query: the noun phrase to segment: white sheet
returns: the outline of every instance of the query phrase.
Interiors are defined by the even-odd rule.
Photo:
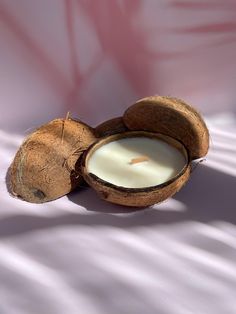
[[[0,0],[0,314],[202,314],[236,314],[236,155],[235,80],[236,76],[235,57],[235,14],[236,2],[231,0],[109,0]],[[68,112],[93,126],[109,118],[121,115],[128,106],[139,98],[155,94],[170,95],[184,99],[206,115],[211,134],[211,149],[205,161],[199,164],[187,185],[173,198],[160,205],[136,212],[100,201],[91,189],[83,189],[51,203],[40,205],[30,204],[10,197],[6,189],[5,180],[6,171],[26,131],[57,117],[65,117]]]
[[[147,313],[180,314],[191,313],[224,314],[235,314],[236,310],[235,296],[236,290],[236,209],[235,203],[236,173],[236,125],[234,116],[229,114],[207,119],[211,134],[211,149],[206,161],[198,165],[187,185],[172,199],[144,210],[134,211],[100,201],[91,189],[84,189],[75,192],[56,201],[40,205],[31,204],[12,198],[7,192],[4,180],[8,166],[21,140],[20,137],[0,131],[1,175],[0,190],[1,196],[0,227],[0,314],[7,314],[72,314],[83,313],[94,314]]]

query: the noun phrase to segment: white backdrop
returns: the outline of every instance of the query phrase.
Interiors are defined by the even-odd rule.
[[[186,0],[102,0],[98,1],[92,0],[0,0],[0,213],[0,314],[72,314],[76,313],[97,314],[145,313],[174,314],[235,314],[236,274],[236,209],[235,205],[236,167],[236,136],[235,99],[236,65],[235,61],[236,43],[236,5],[234,0],[210,0],[204,1]],[[160,205],[136,212],[100,201],[92,190],[84,188],[56,201],[41,205],[30,204],[10,197],[5,187],[5,175],[12,159],[23,138],[31,129],[56,117],[64,117],[68,111],[93,126],[110,117],[119,116],[135,99],[152,94],[170,95],[182,98],[194,104],[205,116],[211,135],[211,148],[206,160],[196,168],[189,183],[173,198]]]

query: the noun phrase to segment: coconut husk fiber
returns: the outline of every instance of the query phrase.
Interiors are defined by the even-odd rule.
[[[68,118],[69,119],[56,119],[42,126],[28,136],[19,149],[10,168],[10,190],[13,195],[33,203],[41,203],[58,198],[68,193],[81,183],[83,179],[79,172],[75,167],[77,161],[80,156],[96,139],[92,128],[80,121]]]

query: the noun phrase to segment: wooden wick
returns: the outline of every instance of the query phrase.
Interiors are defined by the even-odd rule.
[[[137,163],[144,162],[149,160],[149,157],[147,156],[142,156],[135,158],[131,159],[131,161],[129,163],[132,165]]]

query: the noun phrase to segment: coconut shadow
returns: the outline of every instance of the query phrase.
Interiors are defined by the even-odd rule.
[[[186,207],[186,211],[180,212],[168,210],[158,210],[158,205],[137,212],[132,208],[116,205],[100,200],[94,191],[89,188],[83,188],[72,193],[67,196],[69,200],[78,205],[93,213],[88,214],[84,213],[71,213],[54,217],[37,217],[33,215],[17,215],[0,219],[0,238],[10,237],[40,230],[62,226],[71,226],[75,227],[86,226],[111,226],[115,228],[129,229],[146,226],[144,227],[153,226],[162,227],[169,224],[177,224],[191,221],[200,222],[208,224],[215,221],[223,221],[236,225],[235,194],[236,178],[224,173],[206,166],[200,165],[193,174],[191,180],[173,198],[183,203]],[[117,215],[118,212],[127,213],[127,215]]]
[[[6,173],[5,177],[5,181],[6,187],[7,190],[10,195],[10,196],[14,197],[14,196],[11,190],[11,185],[10,181],[11,173],[11,166],[9,166]]]
[[[231,223],[236,223],[236,213],[235,206],[236,196],[235,191],[236,181],[236,177],[229,175],[204,165],[205,164],[199,164],[193,172],[189,180],[183,188],[179,192],[174,195],[173,199],[183,203],[186,209],[184,212],[174,212],[173,209],[162,211],[162,203],[154,205],[155,209],[150,206],[145,209],[152,217],[155,211],[155,221],[149,223],[151,224],[174,223],[179,221],[192,220],[198,221],[206,223],[213,221],[220,220],[227,221]],[[117,212],[129,213],[133,211],[141,210],[145,208],[134,208],[117,205],[101,200],[92,188],[87,188],[86,190],[77,188],[79,189],[67,195],[69,200],[85,208],[89,211],[109,213],[119,213]],[[158,210],[158,206],[160,207],[160,211]]]

